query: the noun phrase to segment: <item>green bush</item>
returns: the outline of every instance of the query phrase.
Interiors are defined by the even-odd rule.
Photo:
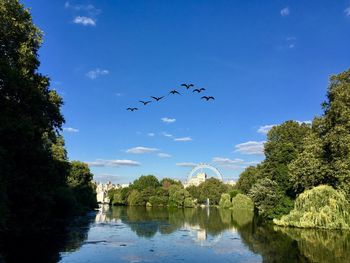
[[[149,199],[149,203],[153,206],[166,206],[168,201],[168,198],[164,196],[151,196]]]
[[[243,194],[237,194],[232,200],[232,209],[235,210],[240,210],[242,209],[252,211],[254,210],[254,204],[251,198]]]
[[[187,208],[192,208],[196,206],[196,204],[194,200],[192,200],[194,199],[190,197],[186,197],[184,200],[184,204],[183,206]]]
[[[231,198],[230,194],[225,193],[224,192],[221,196],[219,203],[219,206],[222,208],[228,208],[232,206],[231,199]]]
[[[128,204],[128,205],[133,206],[140,206],[145,205],[144,199],[143,198],[140,192],[136,190],[132,190],[129,195],[127,200]]]
[[[304,228],[313,228],[336,229],[350,229],[350,205],[346,199],[345,195],[341,192],[337,191],[330,186],[324,185],[320,185],[304,192],[298,196],[295,202],[295,207],[289,214],[284,216],[279,220],[273,220],[274,223],[281,226],[290,226]]]

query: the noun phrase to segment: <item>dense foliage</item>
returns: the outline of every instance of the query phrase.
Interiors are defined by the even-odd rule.
[[[330,186],[321,185],[309,190],[307,190],[298,196],[296,200],[294,209],[287,215],[283,216],[280,220],[274,219],[274,223],[278,225],[308,228],[346,229],[350,229],[350,206],[343,193],[336,190]]]
[[[20,232],[24,217],[27,222],[24,228],[29,229],[40,228],[52,223],[52,219],[60,215],[69,214],[70,207],[80,203],[85,195],[89,195],[83,188],[88,185],[90,193],[94,190],[90,186],[91,177],[82,176],[85,181],[77,186],[70,184],[69,179],[77,176],[74,162],[71,166],[67,158],[63,139],[59,133],[64,122],[60,109],[63,102],[61,98],[50,86],[49,78],[39,73],[38,68],[40,64],[38,57],[38,50],[42,41],[42,33],[32,22],[30,13],[16,0],[5,0],[0,2],[0,159],[0,229],[6,229]],[[74,198],[79,196],[78,200]]]
[[[113,189],[109,191],[109,196],[112,204],[115,205],[161,206],[178,207],[193,207],[199,204],[206,204],[208,197],[210,201],[210,205],[219,205],[221,194],[226,193],[229,195],[235,196],[239,191],[234,189],[215,178],[209,178],[198,186],[190,186],[185,189],[181,182],[170,178],[165,178],[160,181],[153,175],[149,175],[145,176],[143,175],[132,183],[129,187]]]
[[[253,199],[259,215],[269,219],[279,218],[283,215],[288,214],[293,205],[295,198],[306,190],[322,184],[328,185],[345,194],[346,202],[350,202],[350,69],[340,74],[331,77],[327,95],[327,101],[323,103],[324,114],[314,119],[311,125],[301,123],[294,121],[288,121],[271,129],[268,133],[264,151],[266,158],[262,163],[255,167],[248,167],[241,175],[237,183],[237,189],[248,194]]]

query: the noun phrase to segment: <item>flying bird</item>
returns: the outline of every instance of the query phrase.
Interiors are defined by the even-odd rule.
[[[127,108],[127,110],[132,112],[136,110],[138,110],[138,108]]]
[[[200,98],[202,99],[206,99],[206,101],[209,101],[210,99],[215,100],[215,98],[211,96],[204,96]]]
[[[174,95],[177,94],[181,95],[178,91],[174,90],[173,90],[168,93],[170,93]]]
[[[139,102],[144,104],[145,105],[146,105],[152,102],[150,101],[140,101]]]
[[[199,89],[194,89],[193,92],[202,93],[200,92],[207,90],[205,88],[201,88]]]
[[[180,85],[187,88],[185,89],[188,89],[194,86],[193,84],[187,84],[185,83]]]
[[[150,97],[157,101],[162,100],[160,99],[164,98],[164,96],[160,97],[156,97],[152,96]]]

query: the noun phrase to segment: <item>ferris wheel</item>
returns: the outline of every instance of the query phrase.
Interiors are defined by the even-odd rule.
[[[223,178],[221,174],[218,169],[214,167],[211,165],[203,163],[201,163],[199,164],[190,171],[192,172],[190,172],[187,180],[190,181],[193,176],[195,176],[198,171],[202,172],[206,169],[212,171],[220,181],[223,181]]]

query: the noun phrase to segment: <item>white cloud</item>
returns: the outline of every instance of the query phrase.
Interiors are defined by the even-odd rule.
[[[165,132],[164,132],[160,134],[166,137],[169,137],[170,138],[174,136],[171,134],[169,134]]]
[[[176,166],[183,167],[194,167],[198,165],[196,163],[188,162],[182,162],[180,163],[176,163]]]
[[[102,174],[95,174],[93,178],[95,180],[93,181],[105,183],[109,182],[116,183],[120,181],[121,177],[122,176],[110,174],[106,173]]]
[[[250,166],[254,166],[262,162],[260,161],[248,161],[250,162],[245,162],[246,165]]]
[[[220,157],[214,157],[212,160],[212,162],[221,167],[228,169],[236,170],[244,168],[244,167],[240,166],[244,163],[244,160],[240,159],[237,158],[232,160],[232,159]]]
[[[244,160],[240,159],[237,158],[232,160],[232,159],[220,157],[214,157],[212,160],[212,162],[216,163],[220,165],[236,164],[240,164],[244,162]]]
[[[140,163],[136,161],[123,159],[124,160],[108,160],[98,159],[98,160],[90,162],[85,162],[91,167],[112,167],[129,166],[140,166]]]
[[[82,16],[78,16],[74,18],[73,23],[77,24],[81,24],[85,26],[92,25],[90,26],[95,26],[96,24],[96,20],[90,17]]]
[[[350,17],[350,6],[344,10],[345,15]]]
[[[244,154],[264,154],[264,145],[265,141],[249,141],[244,143],[238,144],[235,147],[235,151]]]
[[[151,137],[154,137],[155,135],[155,133],[148,133],[147,135]]]
[[[290,14],[290,10],[289,7],[287,7],[283,8],[280,12],[281,16],[283,16],[284,17],[289,15]]]
[[[256,131],[259,133],[263,134],[267,134],[272,128],[273,127],[277,125],[278,124],[273,124],[269,125],[266,125],[260,126],[258,130]]]
[[[86,73],[86,76],[91,79],[93,80],[99,77],[100,76],[106,75],[109,74],[109,71],[105,69],[101,69],[97,68],[94,70],[92,70]]]
[[[79,132],[79,130],[75,128],[70,127],[67,127],[63,128],[63,131],[75,133]]]
[[[178,141],[185,142],[194,140],[190,137],[183,137],[179,138],[174,138],[174,141]]]
[[[163,158],[169,158],[172,156],[170,154],[164,153],[158,153],[158,155],[157,153],[158,157]]]
[[[173,118],[164,117],[160,119],[165,123],[173,123],[177,120],[174,118]]]
[[[70,9],[76,11],[81,11],[86,12],[91,15],[98,15],[101,11],[100,9],[94,8],[96,7],[91,4],[85,5],[74,5],[72,4],[68,1],[66,1],[64,5],[64,6],[66,9]]]
[[[137,147],[131,148],[125,151],[128,153],[136,154],[140,154],[153,153],[158,151],[160,150],[156,148],[152,148],[139,146],[140,147]]]

